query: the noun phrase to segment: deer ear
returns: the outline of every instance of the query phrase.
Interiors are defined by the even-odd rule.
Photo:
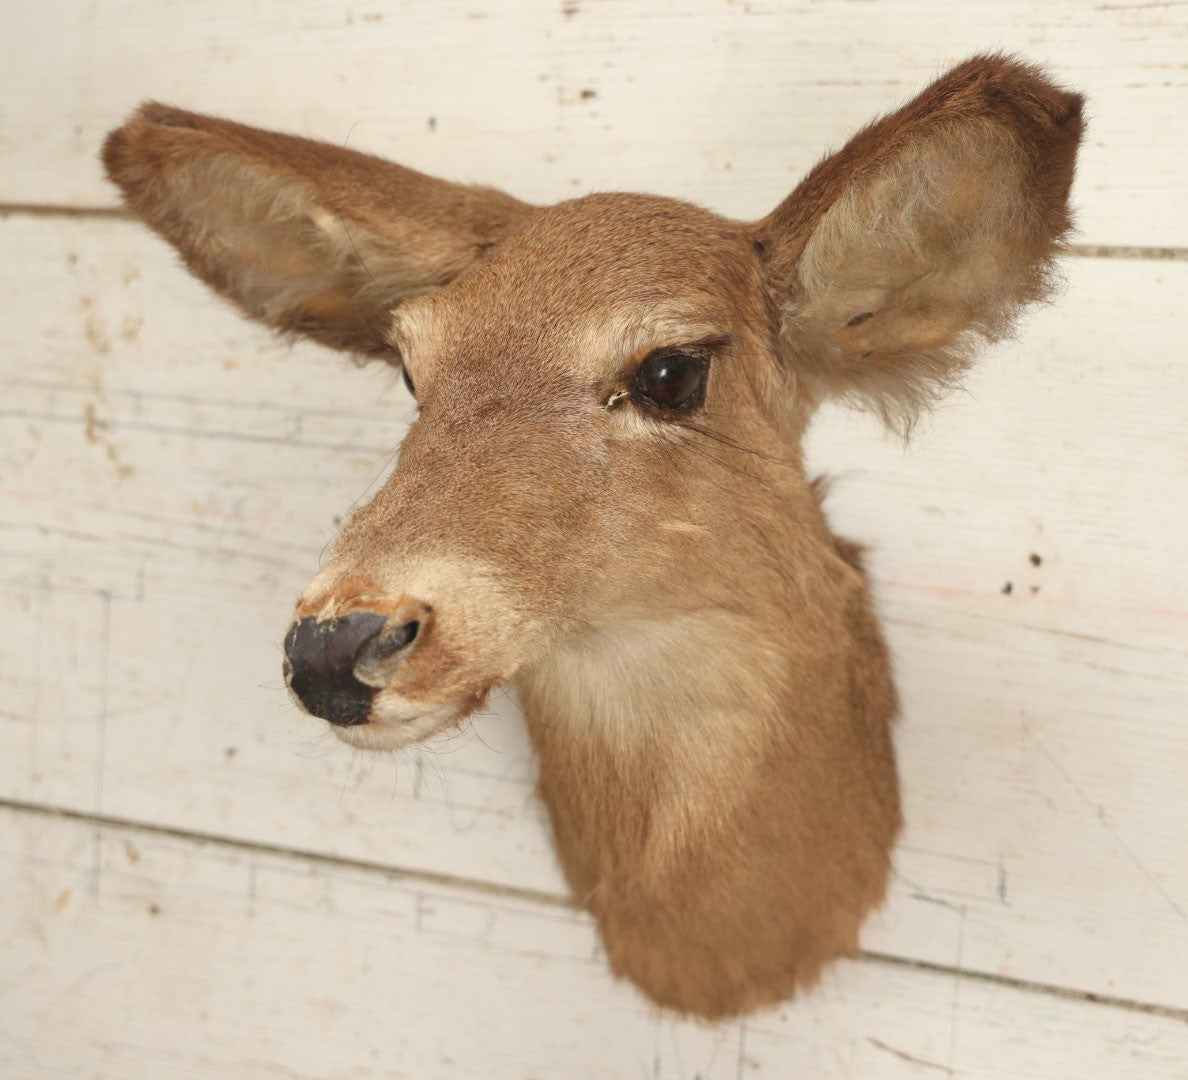
[[[973,58],[950,71],[908,104],[861,131],[842,150],[821,162],[777,209],[756,226],[785,352],[798,385],[814,402],[833,394],[873,408],[890,424],[907,432],[917,412],[959,381],[979,343],[1006,335],[1020,306],[1047,296],[1052,260],[1072,223],[1067,203],[1082,127],[1082,98],[1053,85],[1039,69],[999,56]]]
[[[333,347],[365,354],[384,352],[389,311],[406,298],[446,283],[483,256],[531,207],[495,190],[449,183],[358,152],[300,138],[264,131],[152,103],[142,106],[125,125],[109,134],[102,156],[109,177],[119,186],[129,207],[179,250],[191,271],[250,316],[280,330],[305,334]]]

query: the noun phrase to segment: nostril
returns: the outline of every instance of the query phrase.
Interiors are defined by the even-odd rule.
[[[354,675],[361,683],[377,688],[388,685],[398,669],[402,666],[411,647],[424,632],[424,618],[407,621],[371,639],[359,653],[354,669]]]
[[[367,652],[367,658],[374,661],[381,662],[388,659],[412,645],[420,632],[420,620],[412,620],[381,636],[373,642]]]

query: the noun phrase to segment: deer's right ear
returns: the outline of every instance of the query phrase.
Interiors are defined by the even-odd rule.
[[[449,282],[496,244],[531,207],[497,190],[453,184],[345,148],[261,130],[152,103],[142,106],[126,124],[110,134],[101,154],[109,177],[119,186],[129,207],[179,250],[191,271],[249,315],[279,330],[305,334],[333,347],[363,354],[383,353],[389,311],[403,300]]]

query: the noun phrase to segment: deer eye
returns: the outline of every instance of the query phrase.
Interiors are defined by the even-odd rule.
[[[407,366],[402,364],[401,367],[401,374],[403,382],[410,395],[415,399],[416,397],[415,385],[409,373]]]
[[[635,374],[635,392],[651,404],[668,411],[692,410],[704,402],[709,360],[704,356],[678,350],[661,350],[646,356]]]

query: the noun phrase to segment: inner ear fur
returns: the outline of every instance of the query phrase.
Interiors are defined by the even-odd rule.
[[[756,226],[784,351],[797,385],[812,401],[835,395],[874,409],[887,423],[906,432],[919,410],[959,382],[979,344],[1006,336],[1020,307],[1049,295],[1053,260],[1072,223],[1067,201],[1082,129],[1082,98],[1055,85],[1036,67],[1002,56],[983,56],[960,64],[899,110],[866,127],[835,154],[820,162],[780,206]]]
[[[383,353],[390,310],[405,299],[449,282],[495,245],[530,208],[500,191],[451,183],[348,149],[149,103],[108,136],[101,155],[109,177],[118,185],[131,209],[178,249],[191,271],[248,315],[282,331],[305,334],[330,346],[362,354]]]

